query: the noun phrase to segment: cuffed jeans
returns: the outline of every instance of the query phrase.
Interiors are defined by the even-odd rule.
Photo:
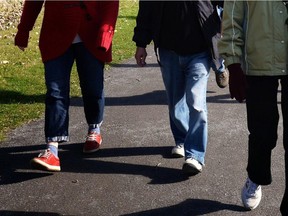
[[[275,147],[277,142],[277,134],[279,118],[277,95],[278,93],[279,79],[281,84],[281,107],[283,118],[283,141],[285,153],[285,165],[286,185],[285,194],[281,206],[281,211],[283,215],[288,215],[288,193],[287,188],[288,184],[287,180],[288,176],[288,101],[288,76],[268,77],[257,77],[247,76],[247,83],[248,83],[246,104],[247,108],[247,113],[249,136],[249,147],[247,171],[250,179],[254,182],[261,185],[267,185],[272,182],[271,167],[271,157],[272,151]]]
[[[211,58],[207,51],[205,52],[193,55],[182,56],[175,53],[175,52],[160,48],[159,51],[159,56],[162,75],[163,80],[166,90],[168,102],[170,125],[171,129],[176,145],[184,144],[185,154],[185,158],[194,158],[202,164],[204,165],[208,133],[206,96],[207,84],[211,63]]]
[[[104,105],[103,75],[104,63],[96,59],[85,47],[83,43],[78,43],[76,44],[72,44],[70,48],[61,56],[44,63],[45,71],[45,78],[47,90],[45,104],[45,134],[46,142],[61,142],[68,141],[69,137],[68,134],[69,114],[70,92],[70,80],[71,70],[75,60],[76,62],[77,68],[84,105],[84,109],[86,120],[89,125],[95,125],[99,124],[103,121]]]

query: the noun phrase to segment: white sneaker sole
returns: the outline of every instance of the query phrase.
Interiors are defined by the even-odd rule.
[[[195,166],[194,164],[188,163],[184,163],[182,169],[185,174],[191,175],[195,175],[202,172],[202,168],[200,168],[200,169]]]
[[[33,168],[41,170],[50,171],[61,171],[61,167],[60,166],[56,166],[50,165],[46,163],[42,162],[44,161],[38,160],[36,157],[34,160],[33,158],[30,162],[30,164]]]

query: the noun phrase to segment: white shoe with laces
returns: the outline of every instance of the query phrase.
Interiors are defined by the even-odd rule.
[[[195,159],[193,158],[189,158],[185,160],[185,163],[184,163],[182,168],[183,172],[189,175],[195,175],[201,172],[202,172],[202,166],[203,168],[202,164]]]
[[[245,208],[251,210],[255,209],[260,203],[262,197],[262,193],[261,186],[252,182],[248,177],[242,191],[242,196],[241,194],[242,200],[242,202]]]
[[[172,156],[172,157],[179,158],[184,157],[185,155],[184,148],[183,144],[178,144],[180,145],[176,145],[175,148],[174,146],[171,152]]]

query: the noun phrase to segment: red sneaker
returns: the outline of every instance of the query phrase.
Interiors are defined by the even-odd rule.
[[[38,155],[38,157],[33,158],[30,162],[31,166],[35,168],[36,169],[44,170],[49,171],[59,171],[61,170],[60,166],[60,162],[59,158],[54,155],[50,150],[51,149],[48,149]]]
[[[100,148],[100,146],[102,142],[102,138],[100,134],[98,133],[92,132],[88,134],[86,138],[86,141],[83,148],[83,153],[92,153],[98,151]]]

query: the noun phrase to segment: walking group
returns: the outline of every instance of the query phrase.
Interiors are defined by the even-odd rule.
[[[171,151],[172,157],[184,157],[182,171],[191,177],[203,171],[208,138],[208,125],[206,100],[207,84],[211,69],[215,72],[217,84],[221,88],[228,86],[231,98],[246,104],[248,135],[248,147],[247,178],[242,190],[242,201],[245,208],[252,210],[260,204],[262,193],[261,185],[268,185],[272,183],[271,166],[271,154],[276,145],[279,116],[277,95],[281,86],[281,108],[283,120],[283,139],[285,162],[286,187],[280,208],[282,215],[288,215],[288,66],[288,9],[285,1],[242,1],[238,0],[226,1],[191,0],[187,1],[150,1],[140,0],[138,13],[132,39],[136,45],[135,60],[140,67],[145,66],[147,54],[146,47],[153,42],[155,52],[161,72],[167,96],[169,121],[175,144]],[[60,171],[60,160],[58,156],[58,145],[69,140],[68,126],[69,122],[69,95],[71,67],[76,63],[84,105],[84,111],[87,124],[87,136],[83,146],[83,153],[88,154],[98,152],[102,143],[100,127],[103,121],[105,101],[104,92],[104,64],[112,61],[112,42],[119,9],[119,1],[73,1],[25,0],[14,44],[24,51],[28,45],[29,35],[43,6],[45,7],[39,43],[44,69],[46,90],[45,109],[45,131],[46,149],[30,161],[33,168],[50,171]]]

